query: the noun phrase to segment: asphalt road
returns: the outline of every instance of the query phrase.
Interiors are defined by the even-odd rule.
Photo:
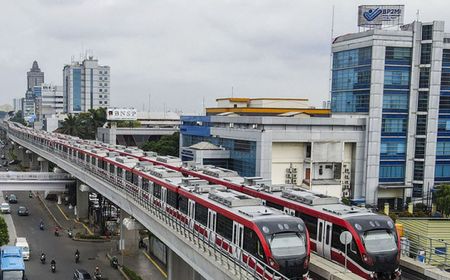
[[[111,268],[108,260],[106,259],[105,254],[113,244],[109,242],[102,243],[98,243],[74,241],[67,237],[67,233],[61,233],[59,237],[55,236],[53,230],[55,225],[46,211],[42,206],[37,198],[29,198],[27,192],[14,192],[18,197],[18,204],[11,204],[11,210],[14,223],[18,237],[26,237],[31,249],[31,255],[30,260],[25,262],[28,279],[32,280],[45,279],[49,280],[72,279],[74,268],[82,268],[92,274],[95,269],[95,265],[99,266],[103,277],[110,279],[120,279],[119,272]],[[30,210],[30,216],[17,216],[17,207],[24,204]],[[53,258],[56,262],[56,273],[52,273],[50,269],[50,262]],[[47,264],[41,264],[40,259],[41,252],[45,253],[47,257]],[[80,262],[76,265],[74,255],[77,248],[80,252]],[[45,227],[44,231],[39,229],[39,223],[42,217]]]

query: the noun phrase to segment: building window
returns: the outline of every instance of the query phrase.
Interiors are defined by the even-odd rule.
[[[425,115],[417,115],[416,130],[416,135],[426,135],[427,125],[427,116]]]
[[[421,68],[420,69],[419,86],[419,88],[427,88],[429,87],[430,73],[430,68],[428,67],[423,67]]]
[[[392,93],[387,94],[386,91],[383,96],[383,109],[396,110],[407,110],[408,108],[408,96],[406,92],[402,93],[398,93],[390,94]]]
[[[104,101],[104,104],[108,104],[108,102],[106,101]]]
[[[419,92],[418,99],[417,111],[424,112],[428,111],[428,92]]]
[[[450,90],[450,68],[442,68],[441,77],[441,90]]]
[[[423,25],[422,28],[422,40],[432,40],[433,25]]]
[[[440,139],[438,139],[436,152],[436,156],[450,156],[450,139],[445,139],[448,141],[440,141]]]
[[[400,64],[401,65],[410,65],[411,61],[411,48],[399,47],[386,47],[385,57],[386,63],[387,64],[391,64],[396,65]]]
[[[385,159],[389,158],[393,159],[394,158],[403,158],[405,157],[406,145],[406,141],[405,139],[391,138],[383,138],[382,137],[381,142],[380,156]]]
[[[102,101],[99,101],[99,104],[102,104]]]
[[[100,69],[99,74],[102,74],[102,71]]]
[[[108,84],[106,83],[104,83],[104,86],[108,86]]]
[[[414,164],[414,172],[413,177],[414,175],[414,180],[422,181],[424,177],[424,162],[422,161],[415,161]]]
[[[108,74],[108,71],[104,71],[104,74]]]
[[[404,180],[404,178],[405,168],[404,163],[391,162],[387,161],[389,162],[381,162],[380,165],[380,172],[379,177],[381,182],[400,182]]]
[[[394,69],[386,68],[385,71],[384,82],[385,86],[409,86],[410,67],[402,67],[406,69],[398,69],[392,70]]]
[[[450,66],[450,49],[443,49],[443,58],[442,65],[445,66]]]
[[[442,111],[449,111],[450,109],[450,96],[441,95],[440,97],[439,104],[439,110]]]
[[[450,132],[450,117],[446,117],[448,118],[439,118],[438,123],[438,131],[441,132]]]
[[[108,80],[108,78],[106,77],[104,77],[104,80]]]
[[[354,91],[332,92],[332,99],[331,106],[333,112],[368,112],[369,108],[369,102],[370,98],[369,95],[369,91]]]
[[[104,90],[100,89],[99,88],[99,92],[102,92]]]
[[[413,184],[413,192],[412,196],[415,198],[421,198],[423,194],[423,185],[421,184]]]
[[[436,180],[442,179],[440,180],[441,182],[443,178],[445,180],[449,178],[450,178],[450,163],[436,163],[435,168],[435,176]]]
[[[426,140],[425,138],[416,138],[415,149],[415,158],[423,159],[425,154]]]
[[[99,82],[99,86],[102,86],[104,84],[100,83]]]
[[[407,120],[404,118],[390,118],[387,116],[383,116],[382,123],[382,132],[385,133],[405,133],[407,128]]]
[[[432,47],[431,43],[426,43],[428,44],[422,44],[421,47],[421,56],[420,63],[423,64],[430,64],[431,60]]]
[[[108,92],[108,90],[106,89],[104,89],[104,92]]]
[[[364,48],[356,49],[345,51],[337,52],[333,54],[333,69],[349,67],[360,65],[367,65],[371,63],[371,54],[372,52],[371,47],[366,47]]]
[[[103,78],[101,77],[99,77],[99,80],[103,80]]]

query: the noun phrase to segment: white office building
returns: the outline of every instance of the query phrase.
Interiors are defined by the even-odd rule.
[[[81,62],[73,62],[63,68],[63,82],[64,112],[69,113],[77,113],[86,112],[90,109],[96,109],[100,107],[108,107],[110,104],[110,66],[102,66],[98,64],[98,60],[92,57],[88,57]]]
[[[63,113],[64,106],[63,99],[63,95],[62,86],[57,86],[50,84],[42,84],[34,88],[34,92],[39,92],[39,95],[35,96],[35,105],[36,121],[42,121],[55,114],[59,114]]]

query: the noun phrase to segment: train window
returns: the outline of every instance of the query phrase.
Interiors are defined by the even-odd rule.
[[[137,186],[138,186],[139,176],[133,173],[132,174],[132,183]]]
[[[179,202],[179,206],[178,208],[182,213],[187,214],[188,212],[188,199],[185,197],[181,195],[180,194],[178,200],[179,200],[178,204]]]
[[[199,203],[196,203],[195,206],[195,220],[206,226],[207,225],[208,213],[208,209]]]
[[[153,194],[156,198],[161,199],[161,186],[157,184],[154,184],[153,193]]]
[[[330,237],[331,233],[330,235],[331,226],[328,224],[327,223],[326,230],[326,240],[325,244],[329,245],[330,243]]]
[[[90,163],[90,156],[88,155],[86,155],[86,162]]]
[[[109,169],[111,174],[114,174],[115,171],[114,170],[115,166],[113,164],[109,164]]]
[[[269,201],[266,201],[266,206],[270,207],[283,211],[283,209],[284,207],[280,205],[273,203]]]
[[[321,242],[322,242],[323,228],[323,223],[319,223],[318,236],[318,241]]]
[[[149,180],[145,178],[142,178],[142,189],[148,192],[149,190]]]
[[[265,256],[259,239],[257,235],[253,230],[246,227],[244,229],[244,236],[243,249],[246,251],[262,260],[265,260]]]
[[[178,196],[176,192],[170,191],[172,190],[167,189],[167,203],[171,206],[175,208],[179,208],[177,206],[177,200],[178,202],[177,196]]]
[[[125,177],[126,181],[131,182],[132,182],[132,174],[131,172],[126,170],[125,173]]]
[[[301,218],[304,222],[309,232],[310,238],[314,239],[315,241],[317,238],[317,218],[302,213],[296,212],[296,216]]]
[[[332,236],[332,247],[337,249],[341,251],[344,251],[345,249],[344,245],[340,242],[340,236],[343,231],[346,231],[346,229],[338,225],[334,224],[333,223]]]
[[[117,176],[121,178],[123,177],[123,170],[121,168],[117,168]]]
[[[231,241],[232,237],[232,233],[233,221],[230,219],[219,213],[217,213],[216,232],[221,236]]]
[[[95,157],[91,157],[91,164],[94,165],[96,164],[95,160],[97,159]]]

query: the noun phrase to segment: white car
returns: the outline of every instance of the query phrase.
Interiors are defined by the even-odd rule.
[[[11,212],[10,205],[7,203],[1,203],[0,208],[0,212],[2,213],[6,213],[10,214]]]

